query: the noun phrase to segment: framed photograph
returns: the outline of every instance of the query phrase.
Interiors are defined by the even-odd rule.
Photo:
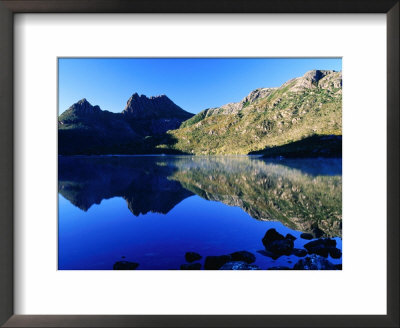
[[[59,113],[58,120],[58,270],[333,270],[342,270],[342,148],[342,64],[339,58],[58,58]],[[92,105],[87,98],[76,99],[77,95],[86,94],[101,101],[102,90],[108,90],[104,99],[115,99],[108,112]],[[256,88],[248,92],[252,85],[280,85],[276,87]],[[237,92],[244,96],[237,102],[230,101]],[[132,88],[153,96],[130,92]],[[84,76],[97,76],[97,82]],[[117,101],[125,95],[130,97],[125,101]]]
[[[399,327],[398,251],[399,141],[399,1],[314,1],[223,2],[144,1],[0,1],[1,87],[1,173],[0,322],[4,327],[193,326],[250,326],[281,327],[320,326]]]

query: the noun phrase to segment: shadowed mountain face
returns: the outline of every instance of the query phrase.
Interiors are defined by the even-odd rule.
[[[251,153],[252,154],[263,154],[265,158],[277,157],[298,158],[312,158],[321,157],[330,158],[328,157],[337,158],[342,158],[342,136],[330,135],[318,136],[317,134],[309,137],[293,142],[284,145],[267,148],[263,150]]]
[[[126,107],[122,113],[115,113],[101,110],[99,106],[93,106],[85,99],[80,100],[60,115],[58,120],[59,154],[64,155],[113,154],[129,154],[160,153],[156,148],[157,143],[174,145],[174,137],[164,134],[168,130],[178,128],[182,122],[193,116],[176,105],[166,96],[151,97],[139,96],[136,92],[128,101]],[[147,138],[151,136],[156,138]]]
[[[190,113],[185,111],[169,99],[166,95],[154,96],[149,98],[144,95],[138,95],[138,93],[134,93],[129,99],[125,108],[122,113],[127,116],[137,119],[169,119],[173,118],[185,120],[193,116],[194,115]]]
[[[144,136],[155,135],[163,135],[166,131],[178,128],[182,122],[195,115],[187,112],[178,106],[165,95],[153,97],[148,97],[134,93],[129,99],[125,108],[122,113],[126,120],[134,130]]]
[[[59,157],[59,192],[74,205],[86,211],[90,206],[112,197],[124,197],[132,214],[137,215],[149,212],[168,213],[173,207],[186,198],[194,194],[206,199],[221,202],[228,205],[240,207],[255,219],[265,221],[279,221],[291,229],[311,233],[316,237],[341,237],[342,212],[341,207],[341,160],[333,159],[325,159],[313,160],[310,166],[310,160],[289,160],[271,162],[261,159],[245,157],[203,157],[181,156],[150,156],[146,157]]]
[[[85,99],[83,99],[74,104],[59,117],[58,124],[58,142],[59,154],[106,154],[115,152],[124,153],[133,147],[140,149],[141,138],[129,125],[123,118],[122,115],[106,111],[102,111],[99,106],[93,106]]]

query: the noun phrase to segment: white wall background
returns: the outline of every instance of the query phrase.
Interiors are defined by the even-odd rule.
[[[386,19],[383,15],[152,15],[19,14],[15,18],[15,285],[15,314],[386,314]],[[57,271],[57,56],[168,56],[307,57],[343,57],[343,271],[326,272],[254,271],[248,272],[112,271]]]

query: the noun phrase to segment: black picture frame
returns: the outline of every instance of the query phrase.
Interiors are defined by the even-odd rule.
[[[0,323],[6,327],[179,327],[368,327],[399,327],[399,135],[399,0],[223,0],[50,0],[0,0],[0,186]],[[387,315],[313,315],[292,315],[288,316],[276,315],[227,316],[223,315],[197,315],[193,316],[181,315],[117,315],[14,315],[13,304],[13,211],[14,206],[13,169],[13,85],[13,18],[15,13],[385,13],[387,18],[387,243]]]

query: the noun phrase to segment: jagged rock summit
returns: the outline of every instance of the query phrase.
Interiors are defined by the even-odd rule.
[[[89,103],[86,98],[83,98],[69,107],[69,108],[60,115],[58,119],[59,123],[63,128],[76,124],[83,124],[85,125],[90,124],[90,121],[97,120],[102,116],[112,114],[111,112],[101,110],[101,108],[97,105],[94,106]]]
[[[92,106],[85,98],[78,101],[60,115],[58,119],[59,137],[59,153],[64,155],[79,154],[108,154],[155,153],[163,151],[155,148],[160,139],[168,130],[178,129],[181,123],[194,115],[184,110],[178,106],[165,95],[148,98],[144,95],[134,94],[129,99],[125,108],[122,112],[116,113],[101,109],[97,106]]]
[[[89,103],[86,98],[84,98],[82,99],[70,106],[68,110],[77,114],[90,114],[101,111],[100,107],[97,105],[94,106]]]
[[[187,112],[177,105],[172,101],[165,95],[163,95],[148,97],[144,95],[139,95],[138,93],[134,93],[129,99],[125,108],[122,113],[132,118],[141,119],[149,119],[172,118],[186,120],[194,115],[188,112]]]
[[[301,77],[295,78],[286,82],[282,87],[290,86],[290,91],[294,92],[303,91],[307,89],[314,89],[318,88],[331,90],[334,89],[338,89],[342,87],[342,72],[337,72],[333,70],[312,70],[307,72]]]
[[[194,116],[194,114],[187,112],[177,105],[165,95],[154,96],[150,97],[136,93],[134,93],[129,99],[125,108],[122,112],[122,115],[135,131],[144,136],[161,135],[167,131],[179,128],[182,122]]]

